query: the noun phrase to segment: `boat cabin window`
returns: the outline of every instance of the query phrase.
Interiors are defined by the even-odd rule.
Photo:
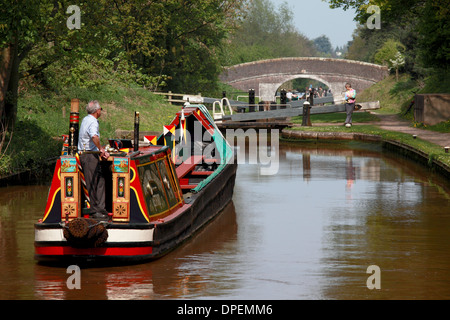
[[[175,192],[176,188],[175,184],[173,180],[173,176],[171,173],[168,162],[166,157],[162,161],[158,161],[158,167],[163,185],[164,186],[168,202],[170,207],[172,207],[178,203]]]
[[[170,209],[178,203],[176,196],[176,186],[171,173],[169,165],[166,158],[165,158],[138,168],[145,199],[150,215],[162,213]]]

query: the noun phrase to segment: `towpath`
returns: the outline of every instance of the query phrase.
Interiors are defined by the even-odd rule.
[[[450,133],[444,133],[418,128],[412,127],[410,122],[401,119],[395,114],[379,114],[371,112],[380,118],[380,121],[375,122],[371,122],[359,123],[357,122],[353,125],[372,125],[380,127],[381,129],[410,134],[415,135],[419,138],[443,147],[450,147]],[[336,126],[336,123],[314,123],[313,126],[328,126],[326,125]]]
[[[443,133],[419,128],[415,128],[411,126],[409,122],[399,119],[397,115],[387,115],[375,114],[381,119],[376,125],[382,129],[399,132],[405,133],[413,135],[417,135],[417,137],[435,144],[439,145],[443,147],[450,147],[450,133]]]

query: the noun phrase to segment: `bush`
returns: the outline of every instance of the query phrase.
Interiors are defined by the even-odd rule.
[[[0,160],[0,176],[4,176],[15,173],[21,172],[25,170],[31,170],[37,172],[52,158],[54,158],[60,154],[62,146],[62,141],[59,141],[46,132],[33,120],[22,120],[17,122],[16,126],[12,135],[11,143],[5,154]]]

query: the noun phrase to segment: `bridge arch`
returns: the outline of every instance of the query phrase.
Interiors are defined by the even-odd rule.
[[[383,79],[390,73],[387,67],[369,63],[357,61],[341,59],[310,57],[295,57],[293,58],[286,58],[270,59],[240,64],[226,68],[220,76],[221,80],[237,89],[245,91],[251,89],[255,89],[255,93],[262,101],[274,101],[275,92],[281,85],[287,81],[299,78],[308,78],[317,80],[325,84],[331,89],[336,101],[342,101],[345,83],[350,82],[353,88],[359,92],[379,81]]]
[[[285,83],[292,80],[299,79],[309,79],[316,80],[324,84],[330,88],[330,87],[332,84],[319,76],[315,75],[306,75],[302,74],[300,75],[293,75],[285,78],[285,80],[279,84],[278,88],[284,84]],[[304,89],[306,88],[301,88]]]

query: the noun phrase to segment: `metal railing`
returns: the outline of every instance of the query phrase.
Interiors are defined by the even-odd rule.
[[[213,106],[213,116],[214,120],[218,119],[222,119],[225,115],[224,106],[224,101],[227,107],[228,105],[228,110],[231,116],[232,114],[233,116],[233,110],[231,106],[230,102],[228,98],[225,97],[220,100],[216,101],[214,101]],[[220,111],[218,112],[216,112],[216,107],[217,105],[220,109]]]

